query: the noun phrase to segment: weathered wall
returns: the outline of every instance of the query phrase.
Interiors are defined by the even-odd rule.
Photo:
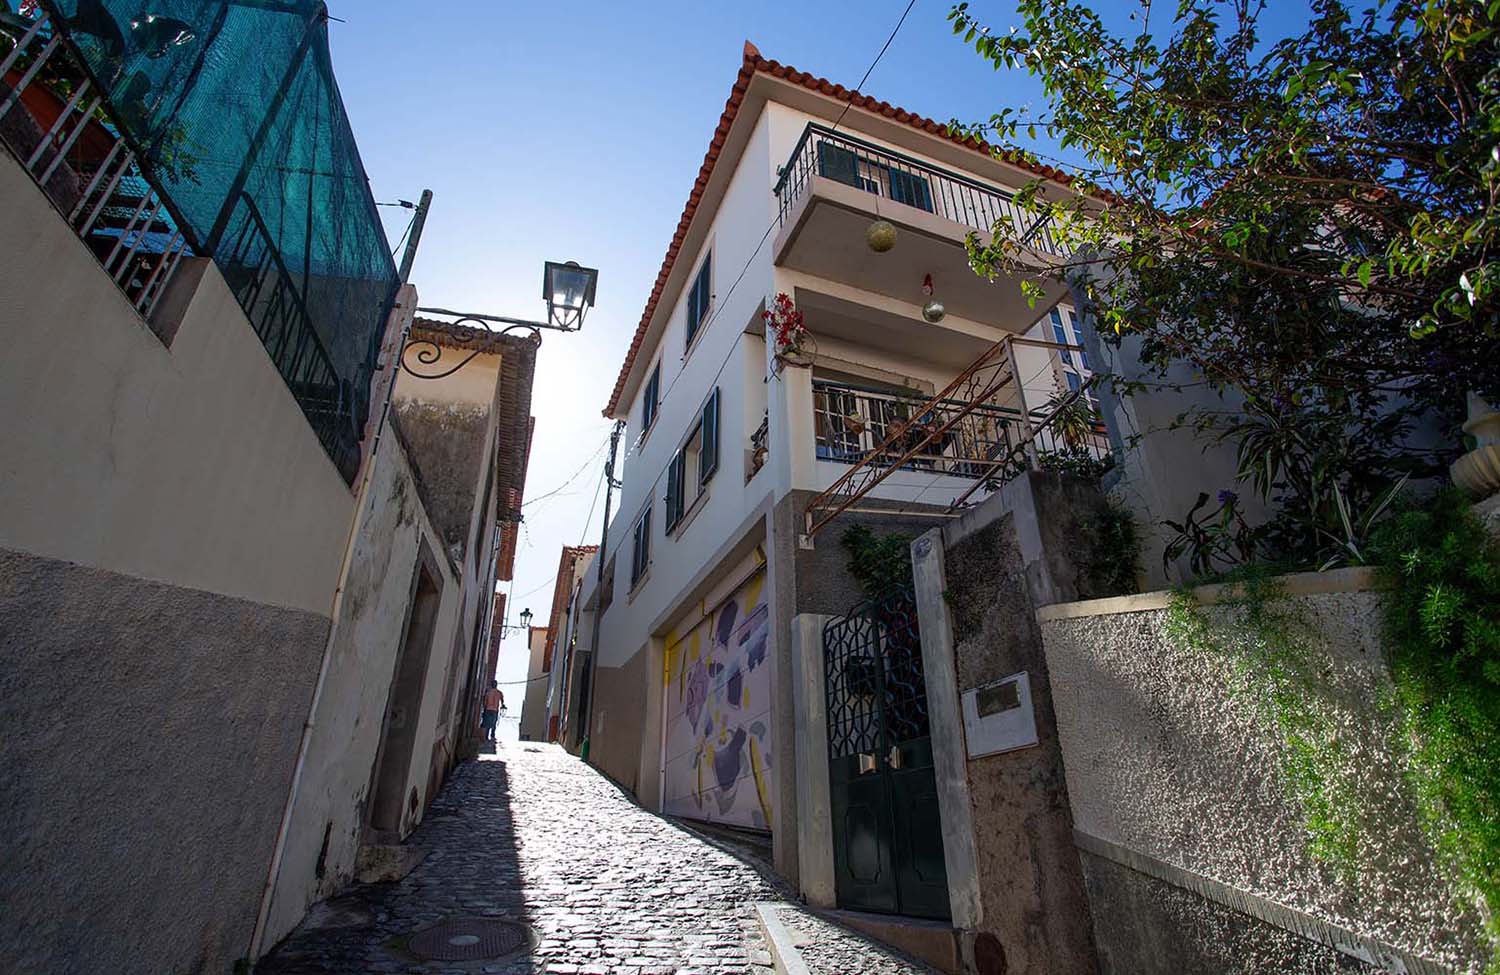
[[[1481,971],[1478,921],[1444,876],[1416,825],[1416,812],[1387,739],[1391,718],[1378,704],[1391,688],[1380,650],[1379,594],[1364,590],[1358,569],[1288,579],[1294,610],[1312,636],[1311,672],[1319,675],[1318,705],[1358,758],[1355,781],[1367,840],[1350,873],[1310,858],[1301,806],[1291,798],[1283,771],[1281,732],[1257,714],[1248,691],[1235,692],[1234,658],[1180,645],[1167,632],[1167,593],[1050,607],[1040,613],[1078,841],[1085,854],[1100,946],[1110,972],[1147,974],[1329,971],[1353,960],[1268,930],[1265,921],[1370,957],[1402,957],[1407,971]],[[1211,619],[1226,619],[1223,607],[1202,610]]]
[[[0,549],[0,778],[0,820],[8,831],[0,871],[0,971],[106,973],[223,972],[246,953],[328,627],[325,617]]]
[[[150,331],[79,239],[9,155],[0,150],[0,255],[0,453],[0,546],[167,583],[327,615],[352,514],[352,497],[215,267],[205,268],[169,349]]]
[[[640,765],[643,749],[657,745],[657,738],[645,741],[644,720],[648,685],[646,672],[648,655],[644,647],[619,667],[598,666],[594,673],[592,726],[589,735],[589,762],[634,795],[639,785]]]
[[[392,404],[410,448],[414,464],[420,470],[430,515],[444,542],[444,547],[456,559],[463,559],[468,545],[474,509],[483,499],[475,491],[481,465],[487,455],[486,433],[491,429],[491,412],[487,407],[471,404],[401,398]]]
[[[292,817],[262,944],[273,945],[296,925],[309,905],[350,883],[367,820],[366,806],[392,680],[410,609],[412,582],[424,538],[443,573],[443,598],[434,639],[434,658],[445,658],[455,624],[458,597],[451,568],[441,556],[442,544],[424,509],[409,459],[395,430],[387,430],[371,476],[365,517],[357,535],[331,655]],[[426,788],[428,753],[415,750],[409,781]],[[440,693],[441,685],[428,684],[426,696]]]
[[[548,630],[544,627],[533,627],[528,631],[529,655],[527,674],[528,683],[523,688],[519,728],[520,740],[545,741],[547,722],[546,705],[547,673],[542,670]]]
[[[1003,957],[1009,972],[1092,973],[1098,969],[1083,878],[1074,846],[1048,670],[1034,613],[1037,606],[1061,598],[1075,598],[1087,584],[1087,537],[1083,525],[1103,503],[1093,486],[1075,479],[1033,473],[1012,482],[980,506],[943,528],[945,579],[941,607],[919,604],[921,614],[942,613],[947,624],[942,630],[952,645],[957,695],[1021,671],[1028,673],[1038,744],[999,754],[965,758],[974,854],[973,881],[980,905],[976,932],[987,941],[987,953]],[[933,628],[924,620],[924,642]]]

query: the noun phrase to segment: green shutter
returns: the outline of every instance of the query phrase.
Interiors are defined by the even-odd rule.
[[[680,450],[672,456],[667,472],[666,511],[665,530],[670,533],[680,520],[683,512],[685,472],[684,456]]]
[[[821,176],[852,186],[863,188],[857,172],[857,159],[854,152],[828,142],[820,141],[817,145],[819,172]]]
[[[717,469],[719,456],[719,388],[716,387],[704,407],[702,415],[702,440],[700,458],[700,485],[706,485]]]

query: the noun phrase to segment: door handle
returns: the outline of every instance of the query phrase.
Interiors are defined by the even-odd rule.
[[[900,769],[902,766],[901,752],[899,746],[892,745],[889,756],[889,767],[893,769]]]
[[[872,772],[877,771],[877,762],[876,755],[869,753],[859,753],[859,774],[862,775]]]

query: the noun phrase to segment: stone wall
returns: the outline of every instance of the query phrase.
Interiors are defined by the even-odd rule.
[[[1233,655],[1186,647],[1169,633],[1167,593],[1049,607],[1039,613],[1079,848],[1083,853],[1101,958],[1105,972],[1153,975],[1345,971],[1372,964],[1391,971],[1479,973],[1485,955],[1478,917],[1447,879],[1416,823],[1416,811],[1391,745],[1392,717],[1380,704],[1391,688],[1380,645],[1380,598],[1361,569],[1287,578],[1290,610],[1311,641],[1309,671],[1317,675],[1317,703],[1355,759],[1352,776],[1364,841],[1351,865],[1316,861],[1308,852],[1305,814],[1286,783],[1284,735],[1255,705],[1255,683],[1240,684]],[[1237,610],[1213,605],[1222,589],[1199,590],[1206,619],[1235,623]]]
[[[643,741],[648,689],[646,670],[648,654],[644,647],[620,667],[598,666],[593,675],[593,711],[589,742],[589,762],[633,795],[639,785],[640,767],[643,747],[653,751],[659,748],[659,740]],[[656,797],[652,796],[643,801],[654,805]]]
[[[0,775],[0,819],[7,831],[0,871],[0,970],[12,972],[134,973],[224,972],[246,955],[328,629],[327,617],[0,549]]]
[[[1088,520],[1104,503],[1096,489],[1083,481],[1034,473],[1018,479],[961,518],[919,540],[914,548],[918,601],[941,798],[945,801],[944,824],[956,925],[966,930],[968,962],[982,975],[1007,971],[1091,975],[1097,967],[1084,881],[1074,846],[1047,664],[1034,614],[1037,606],[1088,591]],[[964,693],[1023,671],[1029,683],[1037,743],[994,754],[971,756],[959,714]]]

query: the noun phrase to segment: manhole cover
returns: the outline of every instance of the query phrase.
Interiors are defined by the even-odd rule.
[[[482,919],[457,919],[443,922],[409,937],[406,950],[427,960],[459,961],[493,959],[511,953],[528,942],[528,930],[521,925],[503,921]]]

